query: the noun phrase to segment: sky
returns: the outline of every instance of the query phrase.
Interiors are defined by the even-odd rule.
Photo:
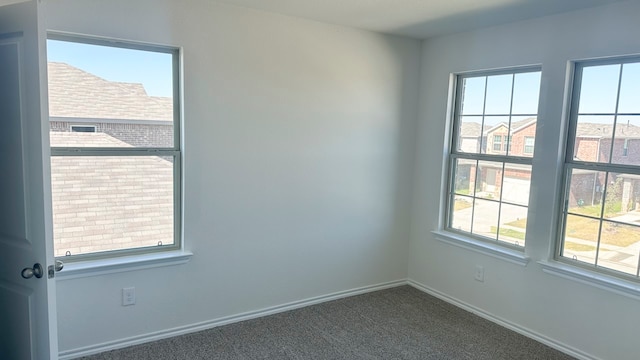
[[[142,83],[148,95],[155,96],[172,97],[172,54],[128,49],[109,46],[102,46],[55,40],[47,40],[47,57],[50,62],[63,62],[110,81],[138,83]]]
[[[482,115],[484,110],[484,115],[508,115],[510,111],[511,88],[513,84],[513,107],[510,114],[519,115],[533,115],[537,113],[540,84],[540,72],[531,72],[527,73],[473,77],[465,78],[462,115]],[[616,112],[616,100],[618,96],[618,88],[620,89],[617,113],[640,114],[640,63],[587,66],[583,69],[578,114],[612,114]],[[593,116],[593,122],[602,117]],[[486,104],[485,99],[485,86],[486,88]]]

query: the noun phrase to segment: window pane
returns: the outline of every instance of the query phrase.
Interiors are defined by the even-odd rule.
[[[500,203],[495,201],[475,199],[472,226],[473,226],[472,230],[473,234],[486,237],[493,239],[497,239],[497,232],[498,218]]]
[[[532,157],[534,152],[536,128],[536,118],[529,116],[511,116],[511,130],[512,136],[511,147],[507,155],[523,157]]]
[[[513,74],[506,74],[504,75],[487,76],[487,89],[485,110],[485,114],[490,115],[505,115],[510,114],[511,104],[511,97]]]
[[[498,240],[519,246],[524,246],[525,242],[525,238],[527,218],[527,207],[507,204],[503,203],[501,207],[500,216],[500,226]]]
[[[476,175],[476,160],[458,159],[456,161],[454,172],[455,173],[454,177],[455,181],[454,188],[454,193],[462,195],[474,195],[474,186]]]
[[[49,112],[50,120],[51,142],[52,147],[66,146],[83,147],[174,147],[173,62],[172,54],[160,52],[138,50],[54,40],[47,40],[48,56]],[[96,136],[86,136],[80,131],[73,131],[74,125],[90,126],[94,128]],[[59,132],[65,133],[65,137],[57,138],[53,135]],[[63,139],[62,144],[56,141]]]
[[[579,114],[610,114],[615,112],[619,76],[621,68],[619,64],[611,65],[584,67],[583,72],[580,92],[579,109]]]
[[[537,114],[538,110],[538,103],[540,83],[541,76],[541,72],[531,72],[529,73],[525,73],[515,74],[514,82],[512,114]]]
[[[603,172],[579,169],[572,169],[569,192],[568,207],[568,212],[574,214],[579,214],[598,218],[601,216],[602,208],[601,206],[604,187],[606,180],[606,173]]]
[[[579,216],[571,215],[567,215],[564,231],[564,236],[565,240],[563,246],[562,256],[591,264],[595,264],[596,253],[598,245],[598,237],[600,222],[597,220]]]
[[[613,146],[613,150],[612,163],[634,165],[640,165],[640,116],[618,116],[615,132],[615,140]]]
[[[482,133],[482,116],[463,116],[460,120],[457,143],[457,150],[461,152],[470,153],[479,153],[481,144],[480,144]]]
[[[584,115],[578,117],[576,130],[575,145],[574,160],[589,162],[608,162],[610,157],[611,143],[613,131],[614,116],[588,116]]]
[[[504,178],[502,182],[502,201],[505,202],[527,206],[529,202],[529,197],[531,178],[531,166],[529,165],[505,163]]]
[[[634,63],[632,64],[624,64],[622,70],[622,74],[620,94],[618,109],[618,113],[633,113],[640,114],[640,63]]]
[[[617,173],[609,173],[607,180],[607,184],[605,192],[604,217],[615,221],[633,224],[639,224],[640,222],[640,194],[640,175]],[[640,240],[640,233],[638,237]]]
[[[462,100],[462,109],[461,113],[464,115],[483,115],[484,102],[485,86],[486,77],[473,77],[463,79]]]
[[[502,140],[503,136],[508,136],[509,118],[508,116],[484,116],[484,126],[485,132],[483,139],[487,143],[483,144],[482,153],[506,155],[506,148],[503,148],[503,142]],[[495,143],[499,141],[499,145]]]
[[[600,251],[598,255],[598,265],[611,269],[635,275],[637,275],[638,265],[638,249],[637,242],[640,241],[638,235],[640,232],[640,227],[615,223],[607,221],[603,221],[602,228],[600,246]]]
[[[471,221],[473,213],[473,198],[465,196],[455,196],[454,199],[453,210],[451,216],[450,227],[453,229],[466,232],[471,232]]]
[[[478,161],[478,168],[477,177],[475,181],[476,197],[498,200],[500,199],[501,186],[502,180],[502,162],[496,162]]]
[[[174,204],[173,183],[173,159],[151,156],[111,156],[107,157],[73,156],[52,156],[51,161],[51,181],[52,189],[55,256],[63,256],[68,252],[72,255],[93,253],[97,252],[174,244],[174,235],[173,208]]]

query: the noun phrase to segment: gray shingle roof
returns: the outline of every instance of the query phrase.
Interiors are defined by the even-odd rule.
[[[63,117],[97,119],[116,119],[172,121],[173,117],[173,105],[172,98],[148,96],[142,84],[135,83],[112,82],[67,64],[55,62],[48,62],[49,90],[49,111],[50,117]]]
[[[612,124],[578,122],[576,132],[578,137],[592,137],[596,138],[607,137],[611,137],[613,126]],[[630,124],[621,123],[616,125],[616,138],[640,138],[640,127]]]

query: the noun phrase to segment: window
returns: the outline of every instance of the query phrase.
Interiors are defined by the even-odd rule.
[[[597,61],[577,63],[575,69],[568,144],[565,165],[565,185],[563,207],[563,214],[558,253],[558,259],[594,269],[637,279],[639,275],[640,207],[640,149],[634,147],[635,141],[640,135],[640,102],[636,99],[640,89],[640,58],[627,58],[610,61]]]
[[[63,35],[50,34],[47,44],[48,52],[48,77],[50,112],[51,176],[55,256],[69,260],[99,258],[178,249],[181,245],[180,233],[181,203],[181,159],[178,76],[179,62],[178,50],[174,48],[144,45]]]
[[[541,72],[537,69],[528,68],[515,71],[505,71],[477,74],[466,74],[457,76],[453,132],[449,160],[450,174],[445,229],[454,232],[522,250],[525,243],[525,233],[531,175],[531,157],[512,152],[511,144],[523,140],[522,134],[529,132],[535,133]],[[470,141],[475,141],[479,145],[471,146]]]
[[[96,132],[96,127],[94,126],[87,126],[81,125],[83,126],[77,125],[71,125],[71,132]]]
[[[534,148],[535,138],[531,136],[525,136],[524,139],[524,154],[533,154],[534,150]]]
[[[493,146],[493,150],[498,152],[502,150],[502,136],[500,135],[494,135]]]

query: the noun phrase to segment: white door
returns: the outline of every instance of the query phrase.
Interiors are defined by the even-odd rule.
[[[2,312],[0,319],[0,358],[8,360],[45,359],[57,359],[57,331],[55,306],[55,279],[49,278],[48,267],[54,265],[49,174],[48,138],[46,90],[46,35],[41,17],[39,0],[25,2],[0,7],[0,225],[0,305]]]

